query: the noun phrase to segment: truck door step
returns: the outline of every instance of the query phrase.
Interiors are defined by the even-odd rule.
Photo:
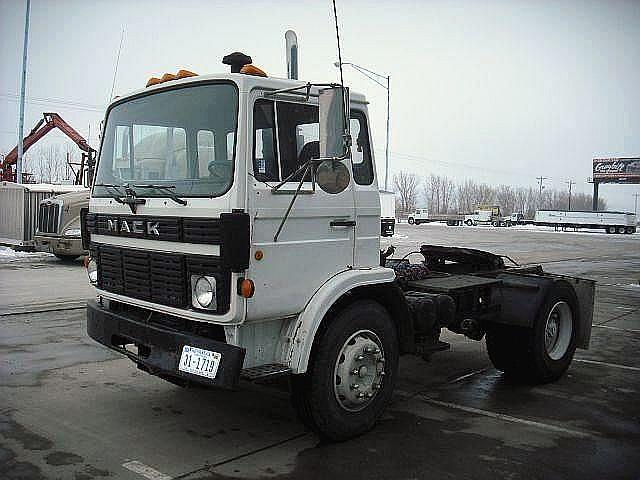
[[[283,364],[266,364],[241,370],[241,378],[245,380],[252,381],[267,378],[272,378],[277,376],[288,375],[292,370],[287,366]]]

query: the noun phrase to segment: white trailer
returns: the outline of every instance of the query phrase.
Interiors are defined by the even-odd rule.
[[[544,226],[552,226],[556,229],[579,228],[605,229],[607,233],[631,234],[636,232],[637,222],[635,213],[612,211],[574,211],[552,210],[537,210],[535,216],[533,224]]]
[[[55,195],[77,191],[89,191],[84,186],[70,185],[40,184],[20,184],[3,181],[0,185],[0,230],[0,245],[6,245],[18,250],[33,250],[35,246],[33,237],[38,225],[38,214],[40,202]],[[60,227],[62,203],[59,208],[48,217],[48,221],[52,227]]]
[[[394,235],[396,219],[395,212],[395,193],[381,190],[380,192],[381,218],[381,236],[386,237],[392,236]]]

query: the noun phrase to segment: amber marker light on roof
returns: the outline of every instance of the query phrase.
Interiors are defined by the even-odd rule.
[[[240,73],[248,75],[251,75],[263,77],[267,77],[267,76],[266,72],[255,66],[250,64],[246,64],[248,65],[245,65],[241,68]]]

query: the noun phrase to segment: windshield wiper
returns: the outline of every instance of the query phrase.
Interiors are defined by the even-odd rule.
[[[171,190],[177,187],[174,185],[170,185],[148,184],[137,184],[132,186],[135,188],[143,188],[150,189],[159,190],[167,194],[168,197],[176,203],[186,206],[188,202],[181,198],[174,192]]]
[[[128,183],[122,184],[97,183],[93,186],[97,186],[114,189],[118,195],[109,195],[119,203],[129,205],[132,213],[136,214],[137,205],[142,205],[146,203],[146,200],[142,198],[137,198],[136,192],[130,187]]]

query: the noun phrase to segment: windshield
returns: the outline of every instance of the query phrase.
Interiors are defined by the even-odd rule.
[[[167,192],[160,189],[136,188],[135,185],[151,184],[170,187],[175,194],[181,196],[218,196],[224,194],[231,186],[233,177],[238,104],[237,88],[228,82],[174,89],[156,93],[122,103],[111,108],[107,120],[95,180],[93,195],[98,197],[118,194],[112,189],[99,184],[128,185],[140,196],[167,196]]]

